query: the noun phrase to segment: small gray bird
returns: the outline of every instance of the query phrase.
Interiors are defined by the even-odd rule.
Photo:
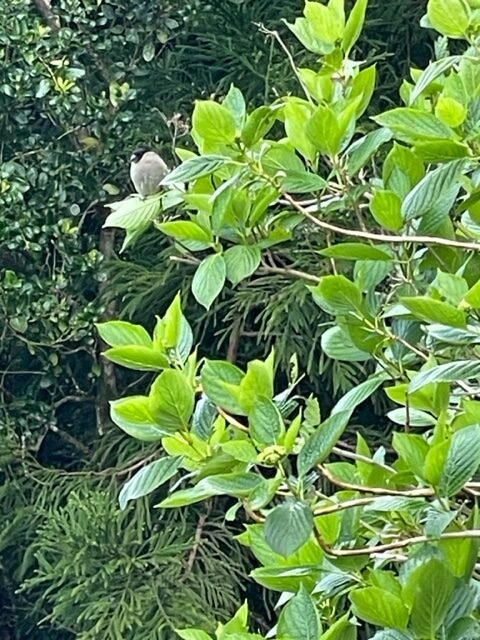
[[[157,153],[147,148],[139,148],[132,152],[130,159],[130,176],[136,191],[143,198],[157,193],[160,189],[160,183],[168,172],[168,167]]]

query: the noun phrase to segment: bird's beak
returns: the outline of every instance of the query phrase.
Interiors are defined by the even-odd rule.
[[[135,155],[132,154],[130,157],[130,161],[131,163],[135,161],[136,159]]]

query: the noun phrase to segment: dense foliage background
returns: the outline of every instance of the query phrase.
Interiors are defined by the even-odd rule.
[[[134,626],[147,609],[155,607],[156,630],[185,624],[182,597],[177,598],[179,575],[194,573],[195,579],[180,581],[194,610],[188,624],[198,624],[232,612],[245,591],[248,560],[231,541],[229,531],[212,537],[208,563],[195,555],[195,537],[204,514],[188,509],[184,515],[165,515],[171,535],[158,536],[158,513],[150,514],[146,503],[115,525],[118,484],[150,450],[110,428],[105,400],[125,391],[131,381],[100,362],[92,328],[94,321],[117,312],[146,324],[165,309],[177,288],[189,287],[191,267],[170,261],[171,245],[152,232],[118,258],[119,244],[111,232],[101,232],[106,203],[129,192],[127,165],[130,150],[142,142],[157,146],[173,164],[172,143],[187,132],[191,103],[198,98],[225,94],[233,80],[253,105],[290,91],[294,81],[278,41],[261,33],[257,25],[277,30],[299,63],[305,54],[279,19],[298,15],[304,2],[256,0],[193,2],[59,0],[48,14],[45,1],[14,0],[0,7],[0,216],[1,339],[0,344],[0,576],[1,638],[121,638],[102,602],[112,590],[131,604],[121,624]],[[309,374],[307,387],[324,395],[353,385],[358,369],[352,365],[327,362],[320,352],[318,330],[307,321],[314,307],[300,283],[272,274],[222,297],[207,314],[188,301],[186,311],[197,336],[207,336],[211,353],[242,361],[266,353],[274,342],[285,364],[296,351],[302,369]],[[393,3],[371,1],[361,49],[379,64],[380,90],[376,110],[396,101],[399,83],[411,66],[426,64],[430,54],[428,34],[417,27],[426,3],[406,0],[400,12]],[[180,561],[167,581],[162,577],[163,611],[148,601],[148,589],[125,581],[125,568],[109,556],[111,548],[124,548],[126,558],[139,557],[134,574],[137,581],[152,565],[150,592],[163,572],[162,559],[176,552]],[[89,586],[78,592],[70,563],[63,565],[72,556]],[[306,259],[294,245],[283,250],[307,271]],[[226,553],[236,568],[230,579],[221,565]],[[258,618],[268,615],[268,604],[258,606]],[[368,426],[375,416],[371,413],[361,420]],[[74,623],[81,609],[82,623]],[[97,517],[108,529],[100,530]]]

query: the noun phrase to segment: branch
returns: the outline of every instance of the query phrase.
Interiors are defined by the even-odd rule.
[[[376,242],[399,244],[418,244],[442,246],[480,252],[480,243],[474,242],[465,242],[437,237],[425,236],[420,236],[396,235],[373,233],[356,229],[348,229],[334,225],[319,219],[307,210],[299,203],[288,194],[284,192],[284,198],[298,211],[315,225],[324,230],[346,236],[367,239]]]
[[[418,536],[381,545],[351,549],[333,549],[325,544],[317,530],[315,530],[317,540],[324,551],[329,554],[338,557],[343,557],[367,555],[374,555],[391,550],[402,548],[412,545],[422,544],[428,542],[446,539],[476,539],[480,538],[480,529],[473,529],[475,530],[451,532],[445,533],[437,537],[433,538],[426,536]]]
[[[318,466],[323,475],[332,483],[342,488],[357,491],[363,493],[370,493],[376,495],[414,497],[431,497],[435,495],[433,489],[426,488],[424,489],[397,490],[378,487],[371,487],[345,482],[334,476],[327,468],[322,465]]]
[[[54,31],[58,31],[60,28],[60,20],[58,16],[52,11],[50,0],[34,0],[34,3],[37,8],[39,12],[43,17],[50,28]]]
[[[334,513],[351,508],[368,505],[375,501],[375,497],[370,497],[368,498],[360,498],[342,502],[334,504],[328,507],[322,507],[314,510],[314,515],[317,516],[325,515]]]

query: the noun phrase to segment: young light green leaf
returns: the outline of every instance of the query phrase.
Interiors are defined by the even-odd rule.
[[[228,362],[207,360],[202,369],[201,376],[201,382],[203,390],[211,402],[227,411],[236,415],[246,415],[246,413],[238,401],[238,395],[232,392],[231,387],[239,387],[245,375],[239,368]]]
[[[464,38],[470,23],[471,15],[471,10],[466,0],[429,0],[427,7],[427,15],[432,27],[441,33],[451,38]]]
[[[191,628],[193,629],[175,629],[175,633],[183,640],[212,640],[211,636],[210,636],[205,632],[201,630]]]
[[[308,540],[312,532],[314,524],[313,517],[310,507],[306,503],[296,500],[289,500],[273,509],[268,515],[265,524],[265,538],[270,547],[276,552],[285,557],[292,555],[296,551]]]
[[[102,340],[110,346],[114,347],[132,345],[136,345],[150,347],[153,345],[152,340],[147,331],[142,326],[123,321],[108,321],[110,322],[98,323],[95,325]]]
[[[277,632],[277,640],[319,640],[319,636],[322,632],[321,625],[315,602],[302,584],[299,592],[290,600],[283,610],[278,621]]]
[[[102,355],[112,362],[130,369],[142,371],[157,371],[165,368],[169,366],[169,362],[165,354],[151,347],[147,347],[139,345],[127,345],[110,348],[102,354]]]
[[[145,496],[151,493],[166,482],[175,475],[182,461],[181,457],[166,457],[155,461],[145,466],[124,484],[119,495],[119,503],[121,511],[125,509],[129,501]]]
[[[166,186],[190,182],[213,173],[221,167],[230,162],[230,158],[218,155],[204,155],[188,159],[170,173],[163,179],[161,185]]]
[[[211,100],[203,100],[201,101],[196,101],[192,117],[192,127],[193,133],[208,143],[230,144],[235,140],[236,134],[236,122],[234,116],[227,107]]]
[[[429,384],[439,382],[456,382],[460,380],[467,380],[470,378],[478,378],[480,375],[480,361],[474,360],[466,360],[462,361],[455,361],[436,366],[432,368],[419,373],[415,377],[409,385],[409,392],[412,393],[420,389]]]
[[[182,372],[177,370],[169,369],[161,373],[154,382],[151,388],[149,396],[149,409],[155,420],[164,428],[170,431],[183,430],[187,428],[194,408],[194,390]]]
[[[402,228],[404,221],[402,213],[402,203],[400,198],[395,192],[387,190],[380,190],[375,192],[369,206],[371,212],[374,218],[380,225],[389,230],[394,231],[398,231]]]
[[[480,425],[473,425],[464,428],[454,433],[448,452],[444,468],[440,478],[439,489],[442,494],[449,496],[455,495],[472,477],[478,469],[480,465]]]
[[[226,267],[226,277],[234,286],[251,275],[256,271],[260,263],[261,257],[261,251],[257,246],[251,245],[237,245],[228,249],[223,253]]]
[[[204,306],[208,310],[213,302],[220,293],[224,285],[226,277],[226,265],[223,255],[219,254],[213,254],[202,261],[196,271],[192,283],[192,292],[198,302]]]
[[[179,241],[194,241],[202,243],[202,248],[207,248],[213,240],[211,232],[202,227],[198,224],[196,222],[184,220],[175,220],[162,223],[158,223],[156,226],[162,233]]]
[[[151,442],[156,442],[169,433],[166,429],[162,428],[155,420],[150,411],[149,406],[148,397],[144,396],[131,396],[110,402],[110,416],[113,422],[130,436],[142,441]]]
[[[342,48],[347,56],[357,41],[361,33],[365,19],[365,15],[368,3],[368,0],[356,0],[355,4],[351,11],[346,23],[343,38]]]

